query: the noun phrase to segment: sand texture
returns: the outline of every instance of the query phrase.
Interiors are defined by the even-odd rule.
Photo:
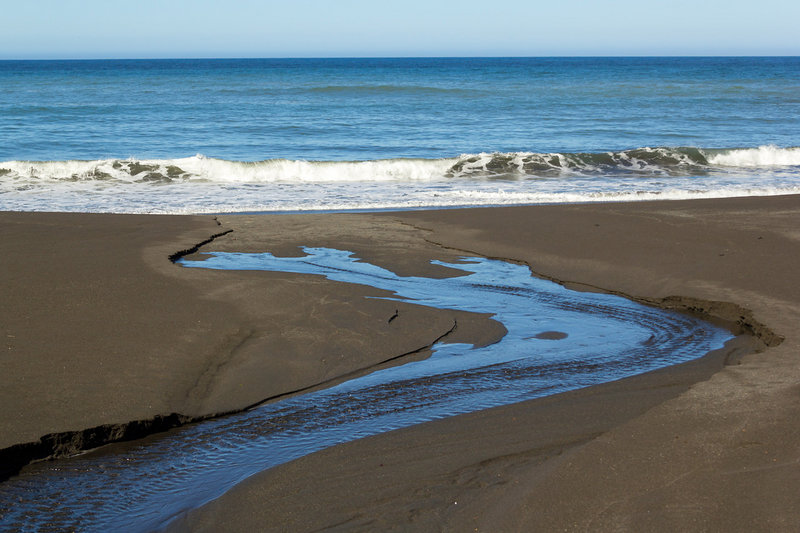
[[[174,530],[206,531],[257,528],[261,530],[630,531],[794,531],[800,521],[800,373],[797,326],[800,322],[800,288],[797,262],[800,257],[800,198],[794,197],[702,201],[431,211],[370,215],[375,219],[399,221],[423,232],[425,240],[457,253],[473,253],[528,262],[536,273],[588,290],[599,288],[670,306],[701,308],[741,324],[772,346],[765,351],[722,362],[714,359],[559,396],[461,416],[335,447],[253,477],[220,499],[174,523]]]
[[[478,531],[623,530],[793,531],[800,522],[800,365],[798,359],[800,312],[800,197],[775,197],[700,201],[502,208],[357,214],[198,217],[0,213],[1,337],[5,344],[0,360],[0,448],[8,471],[27,456],[59,455],[115,438],[129,438],[184,421],[240,409],[267,399],[329,383],[381,366],[423,356],[436,339],[484,344],[500,338],[504,328],[488,317],[366,298],[382,291],[295,274],[184,269],[169,258],[219,235],[199,250],[299,253],[298,246],[326,246],[350,250],[362,258],[403,275],[450,276],[450,270],[429,263],[471,254],[526,262],[537,275],[561,281],[572,288],[613,292],[658,305],[710,314],[761,341],[756,354],[718,353],[698,361],[593,388],[430,423],[331,448],[255,476],[221,498],[178,519],[171,529],[198,531],[427,530]]]
[[[169,258],[232,228],[222,228],[213,217],[192,217],[15,213],[0,213],[3,303],[0,309],[3,349],[0,359],[0,459],[0,479],[30,459],[66,455],[110,441],[130,439],[192,420],[238,410],[268,399],[340,380],[388,362],[399,365],[406,358],[426,357],[429,346],[444,335],[479,344],[493,342],[506,332],[500,324],[483,316],[368,298],[385,293],[369,287],[336,283],[317,277],[265,272],[225,272],[183,268],[172,263]],[[216,248],[245,246],[246,220],[241,220],[241,231],[223,235],[213,243]],[[346,234],[358,234],[365,229],[342,222],[335,227]],[[280,224],[295,225],[289,216],[270,226],[281,233]],[[448,269],[425,267],[431,273],[446,274]],[[303,240],[304,226],[298,226],[297,240]],[[268,246],[273,239],[267,234],[260,245]],[[328,219],[318,218],[315,223],[324,228]]]

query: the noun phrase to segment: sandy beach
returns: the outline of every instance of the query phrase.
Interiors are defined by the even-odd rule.
[[[689,363],[601,386],[429,423],[331,448],[254,476],[214,502],[183,515],[170,526],[174,531],[449,530],[456,531],[619,530],[792,531],[800,521],[800,367],[798,359],[800,312],[800,196],[758,198],[341,214],[178,216],[0,213],[3,355],[0,359],[0,456],[5,476],[30,459],[64,455],[111,440],[129,439],[185,422],[245,408],[271,398],[330,384],[382,366],[422,357],[437,339],[488,345],[502,336],[505,329],[489,317],[367,298],[380,290],[307,276],[264,272],[226,272],[181,268],[170,261],[178,254],[194,260],[196,251],[263,251],[296,256],[299,245],[349,249],[365,260],[404,275],[449,276],[452,272],[429,262],[474,255],[524,262],[538,276],[556,280],[573,289],[610,292],[655,305],[700,313],[746,335],[730,350]]]

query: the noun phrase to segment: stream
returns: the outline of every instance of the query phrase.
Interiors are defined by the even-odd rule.
[[[324,276],[335,281],[367,285],[395,293],[390,299],[409,301],[420,305],[490,314],[509,330],[498,343],[478,348],[464,344],[437,343],[430,358],[381,370],[325,389],[273,402],[240,413],[192,425],[126,445],[118,451],[102,449],[68,459],[35,463],[0,485],[0,531],[146,531],[160,528],[180,513],[213,500],[249,476],[329,446],[441,418],[517,402],[615,380],[698,358],[733,338],[730,332],[688,315],[648,307],[617,296],[571,291],[557,284],[533,277],[528,267],[501,261],[470,257],[454,263],[433,262],[464,273],[460,276],[442,279],[398,276],[388,270],[359,260],[347,251],[306,247],[304,257],[280,258],[270,254],[218,253],[203,254],[204,260],[179,262],[185,268],[277,271]]]

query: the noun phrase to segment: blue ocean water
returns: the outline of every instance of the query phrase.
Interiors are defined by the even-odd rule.
[[[506,204],[791,193],[800,188],[800,57],[767,58],[509,58],[0,61],[0,209],[147,212],[277,211]]]

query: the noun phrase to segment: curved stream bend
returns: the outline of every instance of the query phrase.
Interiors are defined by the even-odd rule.
[[[727,331],[683,314],[650,308],[616,296],[570,291],[556,284],[532,277],[527,267],[494,260],[466,257],[462,263],[436,263],[472,274],[444,279],[401,277],[379,267],[358,261],[348,252],[310,247],[303,258],[278,258],[268,254],[213,253],[204,261],[180,261],[184,267],[245,270],[270,270],[322,275],[337,281],[364,284],[395,292],[397,298],[429,306],[491,314],[509,330],[501,342],[481,348],[460,344],[437,344],[430,359],[382,370],[327,389],[267,404],[246,412],[182,428],[128,449],[122,454],[94,453],[75,458],[32,465],[0,487],[0,529],[34,531],[80,531],[147,530],[159,527],[180,512],[213,499],[250,475],[328,446],[443,417],[516,402],[609,381],[697,358],[721,346],[732,336]]]

